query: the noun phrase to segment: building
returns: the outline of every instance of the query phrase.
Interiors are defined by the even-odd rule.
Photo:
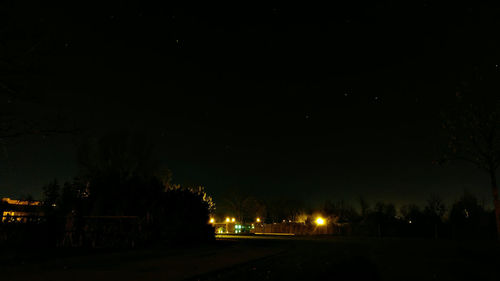
[[[234,218],[227,217],[226,219],[220,222],[216,222],[215,218],[211,218],[209,223],[212,224],[215,230],[216,234],[235,234],[250,233],[254,226],[253,224],[244,224],[239,222]]]
[[[41,212],[41,202],[32,200],[19,200],[8,198],[0,198],[0,206],[1,222],[25,222],[31,217],[36,216],[40,216]]]

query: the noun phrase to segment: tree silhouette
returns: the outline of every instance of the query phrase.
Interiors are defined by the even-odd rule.
[[[452,205],[449,217],[451,223],[454,231],[454,236],[474,236],[484,236],[483,227],[488,222],[484,220],[488,218],[487,213],[484,208],[484,207],[474,194],[464,191],[464,192],[460,199]]]
[[[222,205],[222,213],[219,214],[223,216],[229,215],[233,216],[240,222],[253,222],[257,217],[262,218],[266,217],[267,212],[267,208],[264,202],[263,202],[256,197],[250,195],[244,190],[237,188],[233,188],[224,199]]]
[[[443,161],[454,160],[466,161],[475,165],[489,175],[490,181],[490,186],[494,203],[498,238],[500,241],[500,202],[497,178],[497,174],[500,163],[500,109],[498,105],[494,103],[490,104],[481,103],[477,104],[466,102],[459,94],[458,99],[457,107],[445,114],[445,121],[442,127],[446,130],[448,137],[448,153],[445,154]]]
[[[336,221],[340,223],[345,222],[352,222],[358,219],[359,215],[354,208],[350,204],[343,200],[336,201],[338,202],[326,201],[323,207],[323,212],[328,215],[335,218]]]
[[[370,205],[366,199],[364,197],[360,196],[358,199],[358,200],[360,207],[360,215],[364,218],[366,218],[370,212],[371,211],[370,206]]]
[[[437,239],[439,235],[438,231],[438,227],[442,222],[443,215],[444,215],[446,211],[446,207],[441,197],[440,197],[436,195],[430,195],[432,196],[428,199],[426,204],[424,208],[424,214],[427,220],[429,220],[434,226],[434,238]]]
[[[44,199],[43,200],[43,204],[47,206],[52,206],[56,204],[59,198],[60,194],[60,188],[59,184],[55,178],[53,181],[43,187],[43,195]]]

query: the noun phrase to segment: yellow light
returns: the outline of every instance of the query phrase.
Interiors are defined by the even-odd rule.
[[[210,223],[214,223],[215,222],[214,218],[210,218]]]
[[[228,216],[226,219],[226,222],[230,222],[230,218]]]
[[[235,222],[235,218],[234,217],[230,220],[233,222]]]
[[[15,200],[8,198],[1,198],[0,202],[1,201],[2,201],[12,205],[40,205],[41,203],[40,201],[36,201],[20,200]]]
[[[325,224],[325,220],[323,218],[319,217],[318,217],[315,222],[316,222],[317,225],[323,225]]]
[[[261,221],[260,218],[256,218],[256,222],[260,222]]]

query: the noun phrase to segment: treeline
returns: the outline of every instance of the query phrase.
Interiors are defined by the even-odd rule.
[[[299,222],[313,224],[317,216],[325,217],[330,225],[335,228],[338,235],[414,237],[466,239],[468,238],[495,239],[496,231],[494,210],[487,209],[477,198],[474,194],[465,191],[459,199],[447,206],[442,198],[438,196],[431,196],[423,206],[408,204],[397,207],[394,203],[382,202],[370,202],[361,197],[354,202],[326,200],[320,207],[313,208],[307,205],[303,200],[286,198],[277,198],[269,200],[265,200],[250,196],[234,196],[226,199],[218,209],[218,218],[222,219],[229,214],[234,215],[240,221],[249,223],[255,221],[257,217],[263,222],[268,223]]]
[[[341,225],[339,228],[340,234],[351,235],[360,235],[384,237],[388,236],[397,237],[416,237],[458,239],[496,239],[495,215],[493,210],[487,210],[481,202],[472,193],[464,192],[462,196],[450,206],[446,206],[442,198],[435,196],[430,197],[424,205],[408,204],[396,208],[395,204],[379,202],[371,205],[363,199],[359,199],[360,211],[343,202],[335,203],[327,202],[322,210],[331,218],[332,222]]]

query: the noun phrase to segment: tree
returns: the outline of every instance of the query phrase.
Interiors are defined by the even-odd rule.
[[[58,200],[60,195],[60,187],[56,179],[53,180],[53,181],[43,187],[43,201],[44,205],[49,206],[54,206]]]
[[[187,241],[191,242],[196,241],[213,240],[215,232],[212,225],[208,224],[210,211],[214,206],[210,206],[213,202],[208,197],[203,188],[185,188],[178,185],[174,185],[165,191],[160,192],[155,199],[151,212],[151,216],[150,224],[155,230],[155,236],[159,239],[165,239],[173,241]]]
[[[246,198],[243,203],[244,217],[243,221],[252,222],[253,222],[258,218],[264,218],[266,215],[266,208],[265,204],[258,199],[252,196]]]
[[[352,222],[358,219],[359,216],[355,209],[350,204],[343,200],[341,200],[336,202],[328,201],[325,202],[323,208],[323,212],[328,215],[335,218],[337,222],[341,223],[344,222]]]
[[[480,169],[486,172],[490,179],[490,184],[495,210],[497,233],[498,240],[500,240],[500,204],[499,191],[497,179],[497,173],[500,166],[500,109],[497,103],[491,103],[487,105],[484,103],[477,104],[465,102],[459,94],[458,99],[457,107],[445,114],[445,121],[442,127],[446,130],[448,138],[448,152],[443,157],[442,162],[452,160],[457,160],[466,161],[475,165]]]
[[[364,219],[369,214],[371,210],[370,211],[370,206],[368,202],[368,201],[365,200],[364,197],[360,196],[358,199],[360,206],[361,215]]]
[[[484,237],[485,234],[483,230],[488,227],[488,215],[484,207],[474,194],[464,191],[463,195],[459,199],[459,200],[452,205],[450,212],[450,219],[454,232],[454,236],[471,237]]]
[[[392,224],[395,219],[396,214],[396,210],[395,205],[391,203],[377,202],[374,207],[374,211],[369,215],[374,219],[377,224],[377,228],[378,236],[382,237],[384,231],[382,230],[382,226]]]
[[[233,189],[229,194],[229,196],[225,198],[225,202],[227,207],[227,211],[229,211],[231,215],[236,217],[236,218],[240,223],[244,219],[245,213],[245,201],[251,196],[249,196],[245,194],[239,189]]]
[[[57,202],[59,201],[60,193],[60,187],[56,179],[53,180],[53,181],[43,187],[43,199],[42,204],[43,202],[43,208],[46,216],[50,216],[53,215],[56,208]]]
[[[154,157],[153,148],[153,144],[147,136],[139,134],[122,131],[109,134],[100,138],[86,139],[79,148],[78,155],[78,160],[82,176],[87,178],[107,173],[114,174],[124,180],[135,177],[140,177],[145,178],[156,177],[161,171],[158,160]]]
[[[303,200],[290,198],[277,198],[270,200],[267,204],[267,209],[268,217],[274,222],[281,222],[284,220],[297,221],[299,216],[304,212],[305,208],[305,204]]]
[[[78,157],[82,179],[86,182],[87,201],[90,206],[89,212],[97,215],[137,215],[147,212],[149,202],[153,201],[158,194],[165,189],[165,184],[170,181],[158,177],[159,169],[158,161],[154,158],[153,145],[144,135],[134,134],[126,132],[118,132],[96,139],[91,139],[83,143],[79,149]]]
[[[422,215],[420,208],[417,205],[413,204],[407,204],[409,205],[404,205],[400,207],[400,212],[402,216],[405,221],[411,224],[413,223],[420,222]]]
[[[435,217],[436,219],[441,220],[443,216],[446,211],[446,207],[441,197],[437,195],[431,195],[429,199],[427,199],[427,202],[425,207],[424,208],[424,213],[429,216]]]
[[[429,220],[434,226],[434,238],[437,239],[439,235],[438,234],[438,225],[442,223],[442,218],[446,211],[446,207],[441,197],[436,195],[431,195],[431,196],[427,201],[426,205],[424,208],[424,215],[428,221]]]
[[[71,181],[65,182],[61,190],[59,199],[57,202],[57,209],[62,215],[66,215],[75,210],[79,215],[82,211],[83,205],[83,201],[88,197],[85,184],[78,178],[75,178]]]

